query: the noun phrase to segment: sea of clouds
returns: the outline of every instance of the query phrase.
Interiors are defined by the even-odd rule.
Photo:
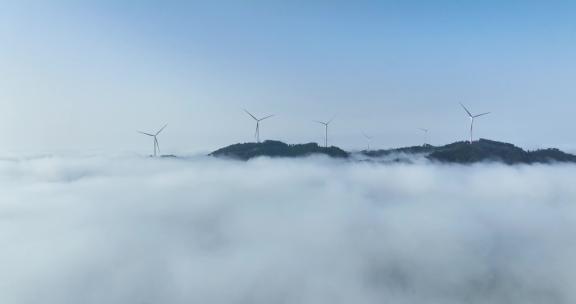
[[[90,157],[46,157],[0,160],[0,304],[107,304],[148,303],[259,304],[380,303],[409,304],[432,303],[511,303],[534,304],[576,303],[576,165],[507,166],[494,164],[467,166],[436,165],[427,163],[386,165],[312,158],[295,160],[262,158],[247,162],[231,161],[200,157],[184,160],[94,156]]]

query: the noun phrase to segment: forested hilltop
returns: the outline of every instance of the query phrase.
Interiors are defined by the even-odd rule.
[[[543,149],[532,151],[527,151],[512,144],[483,139],[472,143],[466,142],[457,142],[442,146],[427,145],[381,150],[367,150],[359,152],[348,152],[334,146],[328,147],[322,147],[315,143],[301,144],[288,144],[278,141],[269,140],[261,143],[244,143],[231,145],[210,153],[210,156],[247,160],[257,157],[304,157],[312,155],[324,155],[329,157],[346,159],[356,154],[371,159],[376,159],[385,157],[390,158],[397,156],[399,161],[414,156],[423,157],[431,161],[446,163],[471,164],[481,162],[501,162],[507,164],[528,164],[562,162],[576,163],[576,155],[566,153],[557,149]]]

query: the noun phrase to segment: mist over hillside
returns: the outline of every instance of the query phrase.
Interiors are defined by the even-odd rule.
[[[572,182],[576,179],[576,165],[507,166],[495,164],[478,164],[470,166],[435,165],[430,163],[381,165],[312,157],[297,160],[260,158],[246,162],[229,161],[206,157],[188,160],[97,157],[49,157],[0,161],[0,247],[0,302],[8,304],[47,303],[223,303],[384,303],[574,303],[576,299],[576,266],[573,258],[576,254],[576,192]]]

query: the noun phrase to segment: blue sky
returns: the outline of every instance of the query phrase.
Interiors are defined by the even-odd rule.
[[[423,139],[417,128],[431,128],[433,144],[441,144],[466,139],[468,121],[457,103],[462,102],[476,112],[493,111],[478,122],[477,133],[480,137],[512,142],[527,148],[554,146],[574,150],[576,138],[570,124],[576,108],[573,80],[576,75],[576,22],[573,16],[576,4],[565,1],[178,1],[2,1],[0,6],[0,139],[3,143],[0,153],[78,151],[130,151],[146,153],[151,144],[134,130],[151,131],[169,123],[160,143],[165,153],[210,150],[227,144],[252,140],[254,125],[241,110],[246,108],[258,115],[273,114],[278,115],[262,125],[262,137],[290,142],[322,142],[322,128],[310,121],[335,118],[331,131],[331,143],[350,149],[365,147],[361,131],[375,136],[372,146],[385,147],[420,144]]]

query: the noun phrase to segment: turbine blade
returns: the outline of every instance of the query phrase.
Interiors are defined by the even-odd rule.
[[[168,124],[165,125],[155,134],[158,135],[166,128]]]
[[[332,117],[326,124],[328,125],[333,121],[335,117]]]
[[[489,112],[485,112],[487,113],[483,113],[472,117],[474,118],[489,114],[491,113]]]
[[[473,117],[473,116],[469,110],[461,103],[460,104],[462,107],[466,112],[469,116],[469,117]]]
[[[139,133],[149,136],[155,136],[153,134],[145,133],[146,132],[136,131]]]
[[[327,123],[325,122],[313,120],[315,121],[312,121],[323,125],[327,125]]]
[[[258,119],[253,115],[245,109],[242,109],[255,120],[258,121]]]
[[[372,137],[367,135],[366,133],[362,132],[363,136],[366,138],[370,140],[371,138],[372,140]]]
[[[270,115],[268,116],[267,116],[263,118],[259,119],[259,121],[262,121],[269,118],[273,117],[275,115]]]

